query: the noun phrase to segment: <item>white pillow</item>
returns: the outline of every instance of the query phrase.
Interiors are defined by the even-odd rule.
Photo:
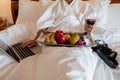
[[[23,0],[19,0],[19,9],[18,13],[19,11],[18,16],[16,23],[16,24],[27,23],[31,23],[29,22],[35,23],[39,15],[40,9],[39,2],[35,1]]]
[[[2,31],[0,31],[0,39],[6,43],[8,45],[12,45],[21,41],[27,40],[33,38],[35,36],[36,32],[36,27],[35,29],[34,25],[28,24],[30,25],[26,24],[17,24],[15,25],[14,25]]]
[[[19,11],[17,20],[16,24],[20,24],[23,23],[21,24],[26,23],[31,23],[36,24],[36,22],[38,19],[44,12],[49,5],[53,3],[47,4],[49,3],[43,4],[42,0],[39,1],[41,2],[36,1],[24,0],[19,0]]]
[[[116,26],[120,26],[120,21],[119,23],[120,19],[120,4],[110,4],[108,12],[107,22],[107,26],[108,25],[112,26],[112,28]]]

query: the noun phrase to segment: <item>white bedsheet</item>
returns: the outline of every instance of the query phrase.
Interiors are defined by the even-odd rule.
[[[40,52],[40,50],[39,46],[36,47],[32,49],[37,53],[35,56],[33,56],[29,57],[21,61],[21,63],[14,62],[5,66],[1,68],[0,69],[0,80],[120,80],[120,68],[114,69],[109,68],[96,54],[97,53],[92,53],[91,49],[88,47],[89,48],[83,47],[57,47],[43,46],[42,48],[42,52]],[[119,22],[113,26],[112,22],[108,22],[109,24],[107,27],[106,33],[105,31],[104,35],[99,35],[100,39],[106,40],[110,47],[118,52],[117,60],[120,64],[120,34],[119,36],[120,32],[119,33],[120,27],[119,28],[120,23]],[[113,17],[113,19],[115,15],[110,11],[111,13],[107,16],[110,18]],[[120,5],[119,5],[114,8],[120,8]],[[120,16],[116,17],[116,18],[120,19]],[[119,14],[119,10],[117,9],[116,10]],[[95,36],[99,36],[97,35],[92,35]],[[112,16],[109,15],[114,15]],[[118,13],[117,15],[119,15]],[[111,19],[107,19],[109,20]]]

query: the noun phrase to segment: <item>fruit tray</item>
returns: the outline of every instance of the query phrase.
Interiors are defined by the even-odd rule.
[[[83,47],[81,46],[89,47],[94,45],[95,44],[92,38],[88,39],[89,40],[89,44],[82,44],[82,45],[77,43],[75,44],[74,45],[71,40],[71,43],[63,43],[62,44],[57,42],[57,40],[55,44],[54,42],[55,38],[55,35],[57,33],[53,32],[48,32],[42,36],[39,42],[42,44],[49,46],[53,46],[64,47]],[[75,34],[79,35],[81,40],[85,42],[83,35],[86,33],[79,33],[73,32],[75,33],[67,32],[69,33],[64,33],[64,35],[68,35],[68,34],[72,37],[73,34]],[[54,41],[51,42],[50,40],[50,42],[45,39],[48,38]],[[54,36],[51,36],[50,38],[50,34],[53,35],[54,33]],[[75,40],[77,39],[76,37]],[[70,40],[68,41],[70,42]],[[63,39],[63,38],[62,37],[62,39]],[[78,42],[78,41],[77,40],[77,42]]]
[[[61,47],[84,47],[82,46],[86,47],[90,47],[96,44],[86,45],[77,45],[65,44],[54,44],[45,42],[39,41],[39,42],[48,46]]]

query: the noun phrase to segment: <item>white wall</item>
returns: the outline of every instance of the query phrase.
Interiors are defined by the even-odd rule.
[[[11,10],[11,0],[0,0],[0,15],[1,17],[5,17],[8,18],[8,19],[10,23],[14,23],[13,22]]]

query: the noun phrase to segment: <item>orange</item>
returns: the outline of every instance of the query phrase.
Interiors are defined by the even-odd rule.
[[[71,35],[67,33],[66,35],[65,33],[66,41],[69,41],[71,37]]]

